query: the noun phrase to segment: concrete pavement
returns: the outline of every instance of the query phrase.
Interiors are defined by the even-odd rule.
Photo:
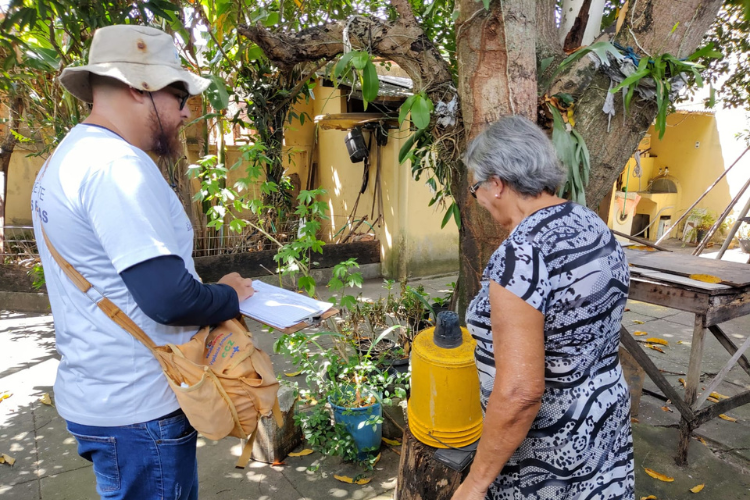
[[[15,466],[0,465],[0,500],[74,500],[97,499],[90,463],[78,457],[74,439],[65,431],[65,425],[54,409],[39,402],[40,395],[51,392],[58,360],[54,345],[53,323],[50,315],[5,312],[0,312],[0,391],[11,391],[14,395],[0,404],[0,451],[16,458]],[[706,440],[707,446],[695,440],[691,443],[689,466],[683,469],[675,465],[678,413],[661,410],[671,405],[658,397],[658,389],[647,379],[638,417],[640,423],[634,423],[636,479],[636,498],[652,494],[661,499],[704,498],[739,499],[750,498],[750,405],[731,411],[729,415],[738,419],[736,423],[720,420],[709,422],[696,432]],[[319,454],[296,458],[288,457],[284,467],[253,463],[244,470],[234,469],[233,464],[240,451],[238,440],[230,438],[217,442],[199,438],[198,452],[201,499],[293,500],[334,498],[357,500],[392,498],[397,476],[399,455],[383,447],[381,460],[368,476],[373,480],[367,485],[349,485],[333,479],[333,474],[356,475],[361,471],[336,459],[322,460]],[[631,301],[623,323],[629,331],[642,330],[669,341],[664,353],[648,350],[649,355],[677,387],[687,368],[692,330],[692,316],[678,311]],[[703,367],[704,380],[709,380],[730,357],[710,334],[707,338]],[[717,392],[728,395],[750,389],[750,377],[735,367]],[[741,344],[750,333],[750,317],[723,324],[730,336]],[[441,295],[455,276],[412,281],[411,285],[424,284],[429,293]],[[270,353],[276,335],[263,332],[257,323],[250,321],[249,326],[263,349]],[[384,292],[381,279],[366,280],[362,293],[374,299]],[[664,483],[645,475],[644,468],[650,468],[674,477],[674,483]],[[277,373],[293,371],[287,360],[272,354]],[[697,496],[687,489],[705,483],[705,489]]]

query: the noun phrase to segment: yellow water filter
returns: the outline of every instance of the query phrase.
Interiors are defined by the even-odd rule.
[[[453,339],[446,342],[446,333],[441,321],[446,313],[441,313],[438,319],[438,335],[435,327],[421,331],[414,340],[411,356],[412,373],[411,378],[411,396],[408,402],[407,411],[410,430],[420,442],[435,448],[464,447],[481,438],[483,421],[479,395],[479,382],[474,356],[476,343],[465,328],[458,329],[458,319],[453,312],[449,322],[453,324]]]

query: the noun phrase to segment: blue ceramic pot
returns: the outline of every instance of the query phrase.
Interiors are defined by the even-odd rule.
[[[373,424],[365,424],[366,421],[373,416],[382,417],[382,408],[379,402],[373,404],[365,407],[353,408],[348,408],[336,405],[329,396],[328,401],[333,409],[334,413],[334,419],[337,424],[343,424],[354,440],[358,451],[358,458],[361,460],[367,459],[369,453],[376,453],[380,447],[382,436],[382,424],[378,423],[374,425],[375,429],[373,431]]]

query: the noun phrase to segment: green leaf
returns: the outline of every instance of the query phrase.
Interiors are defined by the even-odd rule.
[[[267,27],[272,27],[279,23],[280,19],[279,13],[277,12],[269,12],[268,16],[262,21],[262,24]]]
[[[409,137],[404,143],[400,149],[399,154],[399,164],[403,163],[406,159],[408,154],[411,150],[415,143],[421,138],[425,131],[424,129],[420,129]]]
[[[355,297],[351,295],[346,295],[342,297],[341,296],[340,305],[342,308],[351,309],[355,307],[357,303],[357,301]]]
[[[452,208],[452,204],[451,207],[447,210],[441,223],[441,229],[444,228],[453,215]]]
[[[217,75],[207,74],[203,76],[211,81],[211,83],[205,92],[206,95],[213,108],[218,111],[226,109],[229,102],[229,97],[225,83],[223,79]]]
[[[418,94],[411,107],[411,116],[413,124],[419,129],[425,129],[429,126],[430,120],[430,115],[433,109],[433,106],[431,100],[422,94]]]
[[[316,285],[315,279],[309,276],[301,276],[298,281],[298,287],[305,290],[305,291],[310,297],[314,297]]]
[[[710,85],[710,93],[709,98],[707,101],[706,106],[709,108],[713,108],[715,104],[716,101],[715,96],[715,89],[711,83]]]
[[[333,73],[334,80],[340,78],[345,71],[350,61],[355,54],[355,51],[350,51],[342,56],[339,60],[334,68],[334,75]]]
[[[368,60],[362,73],[362,94],[364,102],[371,102],[377,99],[379,87],[379,79],[374,64]]]
[[[720,58],[724,55],[720,51],[714,50],[714,42],[709,42],[708,44],[700,48],[693,53],[688,56],[687,59],[689,61],[693,61],[697,59],[705,57],[710,58]]]
[[[425,10],[422,14],[422,16],[421,16],[423,19],[431,15],[433,9],[439,4],[437,3],[442,3],[442,0],[434,0]]]
[[[354,54],[351,59],[352,65],[358,70],[363,70],[367,64],[370,60],[370,55],[365,51],[353,51],[352,53]]]
[[[554,55],[544,59],[540,62],[540,68],[539,73],[543,73],[547,69],[554,59]]]
[[[254,44],[248,48],[246,52],[246,56],[248,60],[253,61],[258,60],[264,57],[265,55],[262,49],[257,45]]]
[[[402,125],[412,106],[417,96],[416,94],[407,98],[405,102],[401,106],[400,108],[398,121],[399,125]]]
[[[577,141],[579,147],[581,151],[581,157],[583,169],[582,168],[583,176],[583,185],[587,186],[589,182],[590,166],[590,154],[586,144],[582,136],[574,129],[571,132],[571,133]]]

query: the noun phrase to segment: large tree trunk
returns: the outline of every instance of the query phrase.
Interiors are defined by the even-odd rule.
[[[536,13],[535,0],[512,0],[490,3],[490,10],[485,10],[482,3],[474,0],[461,0],[459,4],[460,14],[456,23],[456,44],[462,114],[467,142],[473,140],[486,126],[504,115],[519,114],[535,121],[537,104],[536,49],[535,38],[528,34],[534,32]],[[479,288],[482,271],[492,254],[507,236],[507,232],[494,221],[487,211],[480,207],[468,192],[469,173],[462,167],[454,194],[461,210],[459,294],[458,303],[461,316]]]
[[[0,144],[0,256],[5,252],[5,232],[4,234],[8,178],[10,161],[17,141],[16,134],[18,134],[24,106],[22,97],[16,97],[11,101],[9,111],[9,119],[5,136]]]

